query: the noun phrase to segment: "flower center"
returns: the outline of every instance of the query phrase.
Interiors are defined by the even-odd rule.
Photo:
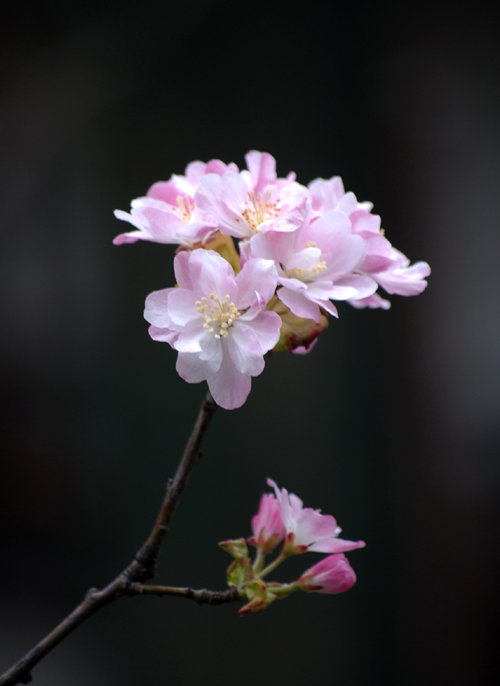
[[[279,218],[280,210],[281,209],[278,205],[281,199],[277,198],[275,202],[270,202],[272,190],[267,190],[263,201],[259,192],[256,195],[254,191],[248,193],[249,200],[245,201],[245,208],[242,212],[242,215],[252,231],[258,232],[260,224],[267,220]]]
[[[188,198],[184,198],[181,196],[177,196],[176,200],[178,208],[181,212],[181,218],[185,223],[189,223],[191,218],[191,214],[195,206],[193,202]]]
[[[289,270],[284,269],[285,272],[288,278],[296,278],[300,280],[305,281],[311,277],[317,276],[317,275],[325,270],[327,266],[325,260],[319,260],[313,268],[309,269],[293,268]],[[310,241],[306,244],[306,248],[315,248],[317,243]]]
[[[197,311],[204,316],[205,323],[202,327],[208,330],[208,333],[214,333],[214,337],[218,339],[227,337],[228,333],[228,329],[232,327],[234,322],[240,315],[240,313],[233,302],[229,302],[230,296],[226,295],[222,303],[217,295],[210,294],[209,298],[203,297],[200,300],[196,301]]]

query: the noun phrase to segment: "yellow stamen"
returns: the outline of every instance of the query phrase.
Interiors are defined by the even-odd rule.
[[[189,223],[191,218],[191,214],[194,208],[194,204],[188,197],[184,198],[181,196],[177,196],[176,200],[178,207],[181,212],[181,217],[185,223]]]
[[[233,302],[230,302],[230,295],[226,294],[224,300],[220,301],[219,297],[214,294],[209,294],[209,300],[212,301],[209,305],[208,300],[205,296],[195,303],[199,313],[204,315],[205,324],[202,326],[210,333],[214,333],[214,337],[218,339],[227,337],[228,331],[233,325],[235,319],[239,317],[240,313]],[[212,324],[219,328],[215,330]]]
[[[277,205],[280,201],[279,198],[273,203],[269,202],[272,190],[267,190],[263,201],[262,202],[260,193],[255,194],[254,191],[248,193],[249,200],[245,202],[246,206],[242,213],[242,215],[250,229],[255,232],[259,232],[259,226],[265,221],[278,218],[280,213],[281,208]]]

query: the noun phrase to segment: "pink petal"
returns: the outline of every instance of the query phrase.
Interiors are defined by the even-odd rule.
[[[277,345],[280,335],[281,323],[281,318],[277,313],[273,312],[263,311],[250,320],[247,320],[248,312],[240,317],[240,322],[245,324],[254,331],[258,339],[262,356]]]
[[[177,254],[174,260],[174,270],[177,283],[180,288],[193,290],[193,280],[195,284],[198,275],[190,264],[190,253],[186,251],[182,251]],[[194,274],[194,281],[192,277],[192,271]],[[201,270],[201,265],[198,270]]]
[[[172,289],[168,302],[169,314],[173,322],[178,326],[183,327],[193,320],[198,320],[200,327],[204,324],[203,315],[198,312],[196,301],[196,296],[193,291],[182,288]]]
[[[212,173],[203,177],[195,196],[196,206],[209,215],[215,218],[222,233],[228,234],[240,238],[246,238],[251,234],[251,230],[241,216],[241,212],[248,197],[248,188],[238,173],[228,172],[222,177]]]
[[[365,547],[367,544],[363,541],[354,542],[337,538],[326,538],[316,542],[309,546],[308,550],[312,552],[331,553],[338,553]]]
[[[318,305],[312,302],[300,293],[295,292],[283,287],[276,292],[281,301],[290,308],[291,312],[297,316],[302,318],[313,319],[316,323],[320,323],[321,314]]]
[[[198,354],[194,353],[183,353],[179,352],[176,365],[176,370],[182,379],[189,383],[198,383],[207,379],[214,371],[212,368],[211,360],[202,360]]]
[[[369,211],[359,210],[350,214],[349,217],[353,225],[353,229],[354,233],[367,232],[380,236],[380,230],[381,220],[380,216],[371,214]]]
[[[177,198],[180,196],[185,198],[185,196],[192,199],[193,190],[192,186],[185,177],[177,175],[173,175],[171,180],[164,182],[160,181],[153,184],[149,189],[146,196],[149,198],[160,200],[175,206],[177,205]]]
[[[338,279],[334,285],[334,289],[335,293],[331,297],[336,300],[343,300],[351,298],[357,298],[368,297],[376,291],[377,284],[372,277],[352,274]]]
[[[406,296],[412,296],[420,294],[426,288],[427,282],[423,279],[430,275],[430,268],[428,264],[424,262],[418,262],[412,266],[372,275],[375,280],[390,294],[396,294]]]
[[[300,514],[295,527],[295,538],[294,543],[298,545],[304,544],[308,546],[319,539],[335,536],[337,531],[337,524],[335,518],[330,515],[323,515],[311,508],[304,508]]]
[[[153,326],[149,326],[148,332],[151,338],[156,341],[161,342],[168,342],[173,348],[180,332],[165,328],[160,328]]]
[[[237,307],[241,309],[245,309],[253,304],[256,298],[255,293],[257,290],[262,296],[266,304],[274,294],[277,284],[277,273],[273,260],[253,259],[247,262],[236,278],[238,289]]]
[[[173,288],[169,288],[158,291],[155,291],[148,295],[145,302],[144,318],[150,323],[159,328],[175,328],[168,311],[168,303],[169,295],[177,289]]]
[[[237,288],[234,272],[230,264],[216,252],[209,250],[201,250],[192,252],[190,263],[194,268],[190,270],[191,276],[197,292],[207,297],[211,294],[218,296],[222,301],[227,293],[230,295],[230,301],[236,300]],[[196,282],[193,277],[195,272],[198,277]]]
[[[198,319],[190,322],[189,324],[182,329],[174,346],[179,352],[188,353],[201,353],[203,349],[203,338],[207,338],[209,342],[213,339],[213,335],[207,333],[207,330],[203,328],[203,321]]]
[[[329,278],[335,282],[340,278],[350,273],[360,265],[364,259],[366,252],[365,244],[361,237],[354,235],[338,235],[327,250],[323,250],[323,258],[326,262],[327,266],[326,270],[322,273],[323,278]]]
[[[242,406],[245,402],[251,390],[251,376],[239,372],[232,361],[230,356],[226,350],[223,356],[222,363],[218,371],[208,376],[207,379],[210,391],[216,403],[225,409],[235,409]]]
[[[238,322],[230,332],[226,340],[229,353],[235,366],[240,373],[255,376],[259,375],[263,370],[265,365],[260,344],[257,336],[251,328],[243,324]]]
[[[348,300],[349,304],[358,309],[362,309],[367,307],[373,309],[380,308],[386,310],[390,309],[391,305],[390,301],[381,298],[379,294],[375,293],[373,295],[366,297],[368,298]]]
[[[252,185],[253,189],[257,192],[261,192],[265,186],[273,182],[276,178],[276,160],[269,154],[251,150],[245,156],[246,163],[251,175]]]

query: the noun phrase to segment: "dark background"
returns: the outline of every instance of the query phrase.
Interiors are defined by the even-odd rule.
[[[215,157],[244,166],[243,154],[253,148],[273,153],[281,176],[294,169],[302,183],[339,174],[361,200],[373,200],[390,240],[413,260],[427,260],[434,269],[427,292],[416,298],[393,298],[391,311],[356,311],[345,304],[310,356],[273,355],[242,410],[218,412],[206,442],[205,456],[183,499],[161,561],[160,582],[223,589],[228,558],[216,541],[250,534],[250,521],[268,475],[338,520],[347,538],[367,540],[366,549],[348,554],[359,578],[355,587],[343,596],[296,595],[260,614],[237,618],[237,606],[199,608],[183,600],[147,598],[121,601],[95,616],[33,670],[37,686],[128,686],[240,684],[375,686],[497,684],[500,450],[499,279],[499,41],[494,2],[329,2],[119,1],[72,3],[55,1],[12,4],[2,19],[1,64],[1,411],[2,457],[0,465],[0,670],[6,669],[74,607],[89,586],[102,586],[126,565],[146,536],[205,392],[205,384],[189,386],[176,375],[174,350],[150,340],[141,313],[147,293],[172,285],[172,247],[147,244],[114,248],[110,240],[125,227],[112,216],[158,180],[183,171],[188,161]],[[288,562],[279,578],[287,581],[321,558],[314,554]]]

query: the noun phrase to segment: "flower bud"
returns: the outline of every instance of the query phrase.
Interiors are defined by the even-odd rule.
[[[274,495],[269,493],[264,493],[261,499],[258,512],[252,519],[252,526],[253,536],[247,540],[256,547],[265,555],[272,551],[282,539],[283,540],[286,534],[278,503]]]
[[[346,557],[343,553],[330,555],[306,571],[295,584],[302,590],[307,591],[314,591],[322,593],[337,594],[348,590],[353,586],[356,581],[356,576]]]

